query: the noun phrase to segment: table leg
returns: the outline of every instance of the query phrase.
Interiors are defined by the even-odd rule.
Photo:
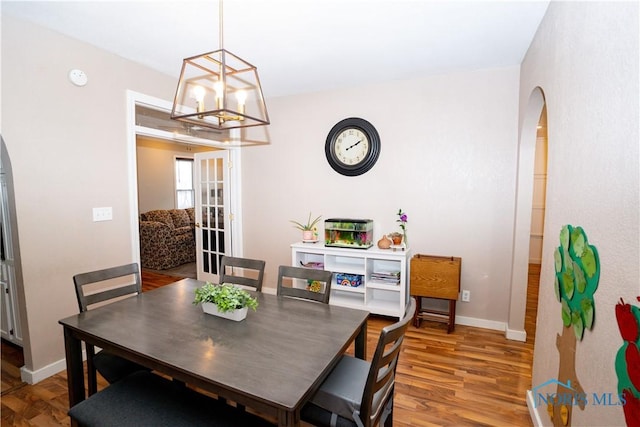
[[[300,426],[300,422],[299,411],[295,411],[292,413],[284,410],[283,408],[278,411],[278,427],[295,427]]]
[[[72,407],[85,399],[84,373],[82,357],[81,341],[75,338],[70,330],[65,327],[64,330],[65,352],[67,371],[67,376],[69,399],[69,406]]]
[[[355,340],[355,357],[360,358],[358,359],[366,360],[367,356],[367,344],[366,346],[367,338],[367,321],[365,321],[362,326]]]

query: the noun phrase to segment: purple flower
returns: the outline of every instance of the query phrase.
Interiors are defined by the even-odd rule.
[[[399,219],[396,221],[400,223],[399,225],[403,232],[406,232],[405,225],[408,221],[408,217],[407,217],[406,213],[403,212],[400,208],[397,214],[399,218]]]

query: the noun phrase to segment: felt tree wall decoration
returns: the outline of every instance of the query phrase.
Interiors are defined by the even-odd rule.
[[[640,427],[640,311],[640,307],[625,303],[622,298],[615,308],[616,318],[623,341],[623,343],[617,353],[615,363],[616,372],[618,379],[618,394],[623,397],[625,403],[623,407],[626,422],[628,427]]]
[[[592,329],[595,318],[595,307],[594,294],[597,289],[600,273],[598,252],[594,246],[588,244],[587,236],[582,228],[565,225],[560,232],[560,246],[556,248],[554,255],[556,276],[555,281],[555,290],[556,296],[561,305],[561,316],[565,327],[572,326],[577,339],[582,340],[584,333],[584,329]]]
[[[585,329],[592,329],[595,319],[595,304],[594,295],[597,289],[600,273],[600,266],[598,253],[595,247],[589,244],[586,234],[582,228],[566,225],[561,228],[559,237],[560,245],[554,252],[555,270],[555,279],[554,284],[556,297],[561,304],[561,316],[563,324],[562,335],[558,335],[556,341],[560,359],[557,380],[563,384],[571,384],[575,400],[580,409],[585,410],[585,400],[578,397],[585,393],[577,377],[575,366],[576,343],[583,338]],[[554,426],[570,426],[573,404],[559,401],[555,399],[550,401],[547,409]],[[559,384],[555,396],[566,394],[566,390],[561,390]]]

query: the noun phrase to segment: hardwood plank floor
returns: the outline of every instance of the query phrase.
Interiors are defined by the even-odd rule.
[[[397,370],[394,415],[394,427],[421,426],[532,426],[525,400],[526,391],[531,388],[531,375],[539,278],[539,266],[530,266],[525,330],[528,337],[525,343],[506,340],[502,332],[457,325],[453,333],[447,335],[445,323],[423,321],[420,328],[410,326],[405,339]],[[27,385],[20,381],[19,368],[23,363],[20,350],[2,340],[2,395],[0,399],[0,426],[68,426],[71,422],[66,414],[68,406],[66,370],[34,385]],[[391,323],[391,319],[373,316],[368,323],[367,353],[372,356],[381,329]],[[149,290],[172,282],[177,278],[143,272],[143,291]],[[107,385],[99,378],[99,389]]]

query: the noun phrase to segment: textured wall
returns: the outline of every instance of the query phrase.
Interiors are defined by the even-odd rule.
[[[562,332],[561,307],[554,294],[553,285],[554,274],[553,251],[559,244],[558,235],[564,224],[580,225],[586,231],[590,244],[596,246],[600,254],[601,274],[598,290],[595,294],[596,318],[593,330],[585,332],[583,340],[576,347],[576,372],[583,389],[588,393],[617,393],[617,381],[614,369],[615,353],[622,343],[616,322],[614,306],[620,297],[632,302],[640,293],[639,252],[639,209],[638,92],[638,3],[552,2],[522,65],[520,101],[523,115],[527,99],[537,85],[545,92],[548,119],[548,169],[547,206],[533,375],[533,387],[557,376],[559,360],[555,335]],[[625,425],[620,406],[587,405],[584,411],[573,409],[573,425]],[[546,408],[540,408],[540,416],[547,422]]]

